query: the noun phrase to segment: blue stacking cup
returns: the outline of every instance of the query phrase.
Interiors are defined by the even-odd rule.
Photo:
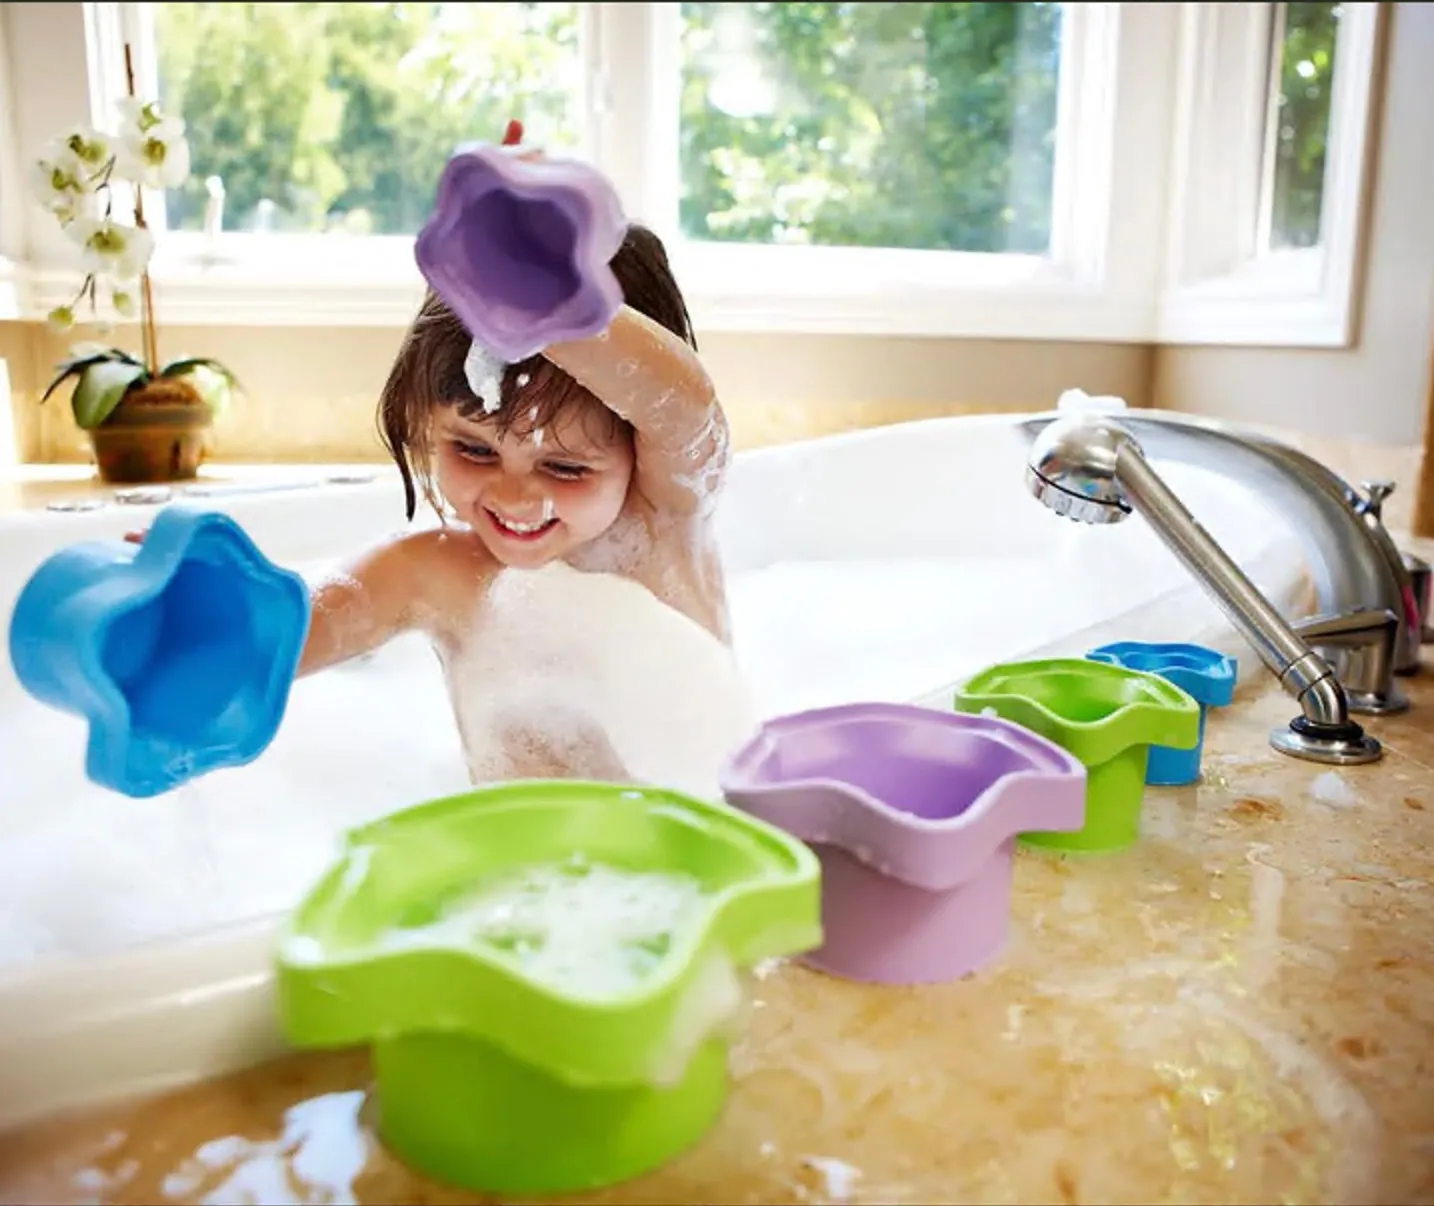
[[[1236,659],[1203,646],[1183,643],[1116,642],[1093,649],[1086,656],[1091,659],[1160,675],[1189,694],[1199,706],[1199,734],[1195,747],[1187,750],[1155,745],[1150,748],[1145,783],[1157,786],[1177,786],[1198,782],[1201,772],[1206,721],[1209,708],[1228,705],[1232,701],[1237,675]]]
[[[153,796],[214,769],[250,763],[270,744],[283,716],[310,620],[308,587],[299,575],[271,564],[234,520],[223,514],[178,503],[159,512],[142,546],[108,540],[75,544],[52,555],[32,574],[16,602],[9,631],[9,654],[19,682],[38,701],[89,719],[86,773],[95,782],[134,798]]]

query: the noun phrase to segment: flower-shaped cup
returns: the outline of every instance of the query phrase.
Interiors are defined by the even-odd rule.
[[[1178,686],[1194,699],[1199,707],[1199,723],[1196,746],[1189,750],[1160,745],[1150,747],[1146,776],[1148,785],[1177,786],[1197,782],[1200,776],[1208,708],[1227,706],[1232,700],[1237,678],[1237,659],[1203,646],[1185,643],[1116,642],[1088,651],[1087,658],[1159,675]]]
[[[420,805],[350,833],[342,856],[301,903],[279,939],[277,989],[282,1025],[291,1042],[307,1047],[374,1046],[380,1136],[400,1157],[428,1175],[479,1193],[525,1195],[568,1193],[619,1183],[655,1168],[697,1142],[720,1113],[727,1090],[726,1053],[742,999],[734,969],[768,957],[796,954],[820,942],[819,866],[813,853],[785,834],[724,805],[652,788],[553,780],[507,783]],[[661,895],[676,883],[691,891],[680,908]]]
[[[53,554],[33,573],[16,601],[9,632],[10,657],[19,682],[39,701],[89,720],[85,772],[98,784],[135,798],[153,796],[214,769],[245,764],[257,758],[271,742],[284,714],[309,622],[309,593],[303,578],[268,561],[236,522],[224,514],[176,503],[158,514],[142,546],[112,540],[78,543]]]
[[[440,179],[434,212],[417,237],[414,254],[422,274],[477,341],[510,362],[520,361],[555,343],[595,336],[607,328],[623,304],[623,292],[609,265],[625,237],[627,225],[618,196],[603,174],[583,162],[564,159],[525,159],[518,148],[476,143],[452,155]]]
[[[871,702],[798,713],[769,721],[725,765],[720,784],[728,801],[812,844],[821,859],[823,945],[804,961],[841,977],[894,984],[956,980],[994,957],[1006,943],[1016,834],[1026,831],[1078,829],[1084,819],[1086,773],[1079,761],[1054,743],[1002,719],[951,713],[910,705]]]
[[[955,709],[965,713],[993,712],[1046,737],[1077,757],[1087,768],[1085,824],[1075,832],[1034,832],[1021,835],[1023,841],[1038,845],[1091,852],[1122,849],[1137,841],[1148,751],[1153,744],[1192,749],[1198,739],[1199,707],[1183,690],[1163,677],[1078,657],[993,665],[970,679],[955,696]]]

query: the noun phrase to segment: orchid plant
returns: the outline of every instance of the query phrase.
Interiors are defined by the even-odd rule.
[[[67,378],[77,378],[71,404],[77,425],[88,430],[107,422],[126,397],[157,381],[186,382],[212,412],[223,408],[235,383],[232,373],[215,359],[187,357],[161,364],[158,357],[156,326],[149,266],[156,242],[144,218],[144,189],[174,188],[190,175],[190,156],[183,119],[164,112],[158,101],[143,101],[135,96],[131,52],[125,47],[130,94],[119,101],[121,124],[116,136],[89,125],[78,125],[50,143],[32,166],[32,183],[36,198],[80,248],[85,276],[72,301],[51,311],[46,319],[53,330],[66,331],[77,325],[77,311],[87,303],[91,321],[102,331],[109,329],[100,311],[101,299],[121,318],[140,318],[141,354],[94,342],[75,344],[42,397],[45,401]],[[130,185],[132,221],[117,204],[116,184]]]

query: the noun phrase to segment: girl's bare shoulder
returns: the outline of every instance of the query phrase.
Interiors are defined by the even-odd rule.
[[[437,635],[447,633],[452,624],[467,616],[490,582],[497,568],[491,556],[472,533],[463,528],[435,528],[395,536],[387,547],[386,577],[401,582],[414,600],[416,621]]]

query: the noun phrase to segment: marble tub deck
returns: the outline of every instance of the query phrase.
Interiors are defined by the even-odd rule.
[[[1369,722],[1388,753],[1374,766],[1332,770],[1273,754],[1265,735],[1296,712],[1263,669],[1248,665],[1236,704],[1212,716],[1201,785],[1148,791],[1142,841],[1124,854],[1069,858],[1025,849],[1018,855],[1010,944],[1000,959],[957,984],[905,989],[844,983],[787,963],[751,977],[745,1036],[732,1052],[733,1094],[720,1122],[692,1152],[640,1181],[580,1200],[640,1203],[991,1202],[1434,1203],[1434,666],[1406,682],[1415,706],[1408,714]],[[147,1100],[60,1117],[0,1137],[0,1202],[458,1202],[479,1200],[414,1175],[385,1153],[364,1125],[368,1067],[363,1054],[299,1055]]]

